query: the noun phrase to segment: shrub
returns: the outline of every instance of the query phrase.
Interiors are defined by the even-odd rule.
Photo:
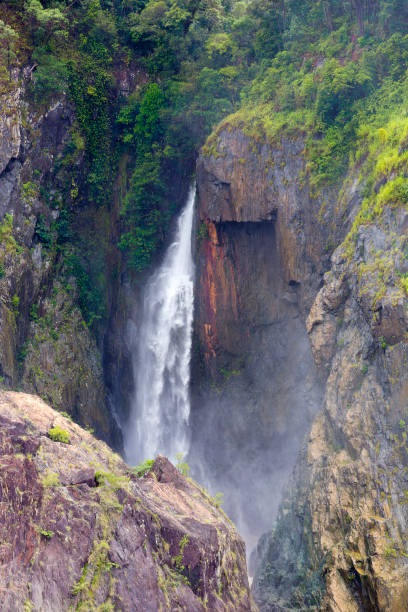
[[[61,442],[67,444],[69,444],[69,435],[67,431],[63,429],[58,426],[55,426],[48,431],[48,435],[50,439],[57,442]]]
[[[152,468],[155,460],[151,460],[147,459],[145,461],[141,463],[137,466],[133,468],[133,472],[139,477],[141,477],[148,473]]]
[[[177,461],[176,466],[176,467],[181,474],[186,477],[188,476],[190,470],[189,465],[185,462],[183,460],[183,454],[181,453],[177,453],[176,456]]]

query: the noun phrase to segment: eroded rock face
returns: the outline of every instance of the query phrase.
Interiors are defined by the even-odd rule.
[[[326,382],[323,412],[315,422],[281,509],[276,529],[263,544],[263,561],[255,580],[255,594],[262,610],[298,609],[299,604],[325,610],[397,611],[408,609],[408,566],[406,554],[408,516],[406,495],[408,463],[406,422],[407,416],[407,321],[407,297],[398,285],[398,271],[406,238],[399,211],[379,227],[359,227],[353,252],[347,256],[345,246],[339,247],[333,255],[330,270],[311,310],[308,320],[312,349],[322,377]]]
[[[198,214],[199,218],[195,326],[195,351],[193,371],[192,460],[196,466],[209,465],[215,481],[211,485],[225,492],[228,508],[247,537],[255,530],[259,534],[270,525],[279,503],[279,492],[289,474],[304,435],[321,403],[321,388],[311,353],[305,325],[306,316],[320,287],[325,269],[329,264],[328,250],[330,241],[341,228],[340,217],[331,204],[323,206],[322,199],[312,197],[303,175],[305,169],[302,141],[282,140],[278,147],[256,143],[237,129],[224,129],[216,139],[216,151],[209,156],[201,156],[198,163]],[[242,489],[242,477],[247,484]]]
[[[121,439],[116,424],[108,407],[102,359],[103,347],[98,347],[78,307],[78,292],[75,280],[63,269],[64,262],[57,249],[50,249],[51,232],[61,213],[58,198],[63,191],[61,184],[65,179],[57,173],[62,166],[72,134],[74,113],[69,101],[62,97],[41,113],[31,108],[24,96],[24,75],[20,74],[20,86],[17,81],[10,82],[9,91],[0,96],[0,286],[0,385],[6,388],[19,388],[39,394],[52,402],[54,407],[70,413],[82,424],[93,428],[99,436],[120,448]],[[90,234],[94,224],[98,224],[98,211],[88,220],[86,206],[77,211],[78,220]],[[110,292],[115,294],[115,304],[110,295],[106,297],[112,320],[119,309],[120,291],[112,287]],[[75,187],[80,183],[83,151],[79,151],[70,161],[77,172]],[[117,261],[108,261],[106,265],[107,277],[113,268],[118,266]],[[116,227],[114,218],[117,211],[112,210],[112,226]],[[120,325],[113,325],[119,335]]]
[[[408,466],[406,431],[407,297],[399,285],[406,237],[402,210],[390,215],[386,210],[380,224],[359,227],[353,243],[346,242],[334,252],[328,272],[308,316],[307,325],[313,353],[320,377],[325,383],[323,410],[314,423],[282,505],[275,530],[263,543],[260,555],[263,559],[254,582],[254,592],[262,610],[298,609],[387,611],[408,609],[408,568],[405,546],[407,536],[406,473]]]
[[[0,608],[6,612],[28,608],[34,611],[49,612],[68,610],[112,609],[133,612],[182,611],[256,611],[249,592],[245,558],[245,546],[232,524],[207,494],[191,481],[185,478],[163,457],[157,458],[151,472],[141,479],[134,475],[125,463],[104,444],[53,410],[37,397],[13,392],[0,392],[0,533]],[[55,441],[48,433],[52,427],[62,428],[69,438],[69,443]]]
[[[226,457],[240,459],[237,441],[242,440],[241,453],[262,485],[257,492],[267,507],[272,524],[276,506],[267,495],[277,498],[288,472],[285,450],[294,457],[301,446],[301,434],[311,428],[285,492],[274,530],[261,538],[257,548],[258,565],[252,588],[260,610],[395,611],[408,609],[407,514],[407,348],[407,296],[400,280],[406,273],[406,209],[385,209],[380,220],[362,225],[343,243],[362,201],[363,169],[351,170],[340,193],[332,192],[313,199],[301,177],[303,170],[301,144],[283,140],[275,149],[252,141],[234,128],[220,133],[210,156],[199,161],[199,215],[208,232],[201,225],[198,272],[197,324],[198,350],[196,380],[200,379],[199,368],[214,381],[215,392],[203,387],[195,392],[205,406],[205,393],[210,395],[215,414],[195,412],[199,431],[204,433],[206,417],[216,422],[215,464]],[[304,414],[301,409],[311,401],[319,407],[317,416],[302,420],[298,433],[292,431]],[[296,398],[295,389],[303,393],[304,404]],[[313,397],[309,388],[323,390]],[[306,349],[298,349],[303,338]]]

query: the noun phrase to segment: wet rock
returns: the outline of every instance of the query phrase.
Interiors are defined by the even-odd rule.
[[[193,442],[190,460],[198,471],[205,463],[203,478],[214,475],[213,489],[225,491],[227,508],[241,521],[240,527],[247,535],[271,525],[280,498],[273,490],[280,487],[289,474],[304,435],[321,403],[320,381],[311,353],[305,322],[330,261],[330,244],[342,227],[332,193],[324,192],[319,199],[311,195],[305,175],[304,143],[301,138],[292,141],[284,137],[276,146],[255,142],[239,129],[224,129],[217,135],[212,150],[200,156],[197,169],[198,213],[200,224],[197,263],[192,422]],[[324,307],[325,320],[315,326],[316,346],[327,374],[331,355],[328,349],[328,335],[334,347],[337,328],[335,318],[329,311],[339,307],[347,290],[341,281]],[[275,483],[268,494],[263,493],[269,481]],[[247,495],[242,495],[242,478],[246,483]],[[318,330],[325,333],[320,341],[317,336]],[[346,201],[343,210],[347,211],[350,204]]]
[[[408,301],[405,283],[407,217],[403,206],[384,208],[381,218],[360,223],[352,237],[345,238],[362,204],[363,172],[358,167],[345,176],[344,189],[311,196],[305,180],[298,180],[303,166],[301,139],[285,139],[272,145],[255,142],[234,127],[215,136],[198,166],[199,216],[207,228],[207,236],[200,242],[198,270],[200,281],[197,302],[197,335],[201,349],[197,372],[204,371],[218,388],[211,398],[218,411],[213,431],[224,430],[223,448],[231,449],[235,440],[251,439],[253,447],[242,446],[246,464],[255,446],[270,469],[257,464],[257,476],[264,484],[259,494],[267,501],[272,523],[278,505],[268,500],[268,483],[274,494],[282,485],[276,465],[285,450],[301,450],[280,506],[274,529],[263,536],[252,559],[256,568],[252,591],[261,610],[384,611],[408,610],[407,516],[407,425]],[[310,402],[317,375],[308,365],[312,358],[323,386],[321,407],[301,448],[301,435],[276,435],[302,416],[304,406],[282,390],[296,383]],[[310,348],[301,353],[297,344],[306,325]],[[252,439],[253,420],[263,423]],[[280,450],[275,456],[268,454],[268,444]],[[197,419],[197,429],[202,435],[206,427]],[[223,382],[219,372],[229,374]],[[272,328],[283,335],[271,335]]]

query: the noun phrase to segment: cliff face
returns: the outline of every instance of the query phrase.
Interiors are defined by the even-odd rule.
[[[399,280],[405,276],[406,210],[402,207],[385,208],[380,219],[359,225],[343,243],[362,202],[364,167],[351,170],[340,192],[332,190],[312,198],[307,182],[301,140],[282,140],[273,146],[255,142],[234,127],[217,134],[199,162],[199,217],[208,229],[199,229],[199,245],[195,381],[210,377],[214,388],[197,385],[195,401],[203,403],[209,394],[207,412],[218,427],[215,457],[201,449],[201,457],[219,466],[220,487],[225,466],[234,461],[234,469],[251,471],[258,486],[244,492],[251,500],[243,505],[253,529],[274,521],[280,491],[310,425],[311,430],[281,504],[275,529],[258,543],[254,593],[262,610],[312,609],[337,610],[399,610],[407,608],[406,515],[406,339],[407,325],[406,294]],[[195,417],[201,436],[206,427],[196,407]],[[263,502],[254,508],[252,493],[256,488]],[[246,447],[246,439],[262,443]]]
[[[1,532],[0,608],[5,611],[28,609],[35,611],[91,610],[139,610],[155,612],[159,610],[214,611],[242,611],[255,610],[249,591],[246,569],[244,545],[231,523],[208,495],[190,480],[185,478],[163,457],[158,457],[149,473],[140,479],[105,445],[49,407],[37,397],[13,392],[0,392],[0,418],[1,426],[0,451],[2,468],[0,472]],[[59,441],[52,428],[63,435],[66,441]]]
[[[47,398],[54,407],[68,412],[82,424],[94,428],[98,435],[113,444],[120,446],[120,436],[108,405],[104,368],[113,370],[112,362],[124,374],[126,370],[121,334],[125,324],[127,309],[125,291],[119,289],[120,275],[120,256],[113,246],[117,241],[119,192],[109,211],[92,205],[74,207],[81,184],[83,157],[83,142],[73,149],[75,121],[73,110],[66,98],[61,97],[47,109],[40,111],[27,101],[24,88],[30,77],[22,70],[16,70],[13,81],[0,98],[0,230],[2,238],[0,248],[0,373],[2,385],[9,389],[19,387]],[[97,335],[92,334],[79,307],[79,292],[76,280],[61,254],[61,245],[52,243],[58,227],[68,233],[64,211],[69,207],[68,202],[60,201],[61,193],[68,193],[67,197],[72,203],[77,225],[91,242],[94,238],[99,246],[91,255],[107,276],[106,311],[111,333],[109,337],[102,328]],[[67,168],[74,168],[76,178],[67,191]]]
[[[255,142],[238,130],[225,129],[217,137],[214,151],[201,156],[198,163],[198,213],[199,217],[196,297],[195,348],[193,375],[193,450],[196,466],[209,466],[215,480],[210,485],[226,492],[227,506],[246,536],[258,535],[270,525],[279,503],[279,490],[289,474],[302,439],[320,405],[322,392],[307,337],[305,319],[321,283],[324,269],[328,265],[330,242],[341,229],[340,213],[323,204],[324,194],[319,198],[311,197],[304,177],[303,142],[283,139],[276,148]],[[324,225],[324,214],[332,221]],[[242,494],[242,477],[247,484]]]
[[[315,422],[281,509],[275,532],[264,543],[264,561],[255,580],[255,592],[264,610],[275,610],[274,605],[288,601],[296,610],[298,600],[306,607],[315,601],[325,610],[402,610],[408,607],[407,520],[406,474],[407,470],[406,423],[407,382],[406,378],[407,332],[406,295],[398,286],[398,275],[393,276],[392,267],[404,268],[404,256],[406,211],[398,210],[386,215],[384,224],[359,227],[352,257],[346,255],[344,247],[340,247],[333,255],[330,270],[312,308],[307,323],[314,355],[323,377],[327,376],[323,411]],[[389,260],[388,276],[378,276],[378,261]],[[357,274],[362,265],[369,271],[365,274]]]

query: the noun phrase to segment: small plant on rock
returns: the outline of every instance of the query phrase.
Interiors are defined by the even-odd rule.
[[[213,502],[216,507],[219,508],[222,506],[224,500],[223,499],[224,496],[222,492],[217,492],[213,498]]]
[[[134,467],[132,471],[140,478],[146,475],[152,469],[154,462],[154,460],[146,459],[146,460],[138,465],[138,466]]]
[[[56,442],[61,442],[67,444],[69,444],[70,440],[69,437],[69,433],[65,430],[58,426],[54,426],[56,427],[53,427],[48,431],[48,435],[50,439]]]
[[[187,463],[183,461],[184,455],[183,457],[183,453],[177,453],[176,456],[177,461],[176,466],[178,470],[183,476],[187,477],[189,474],[190,469],[188,464]]]

